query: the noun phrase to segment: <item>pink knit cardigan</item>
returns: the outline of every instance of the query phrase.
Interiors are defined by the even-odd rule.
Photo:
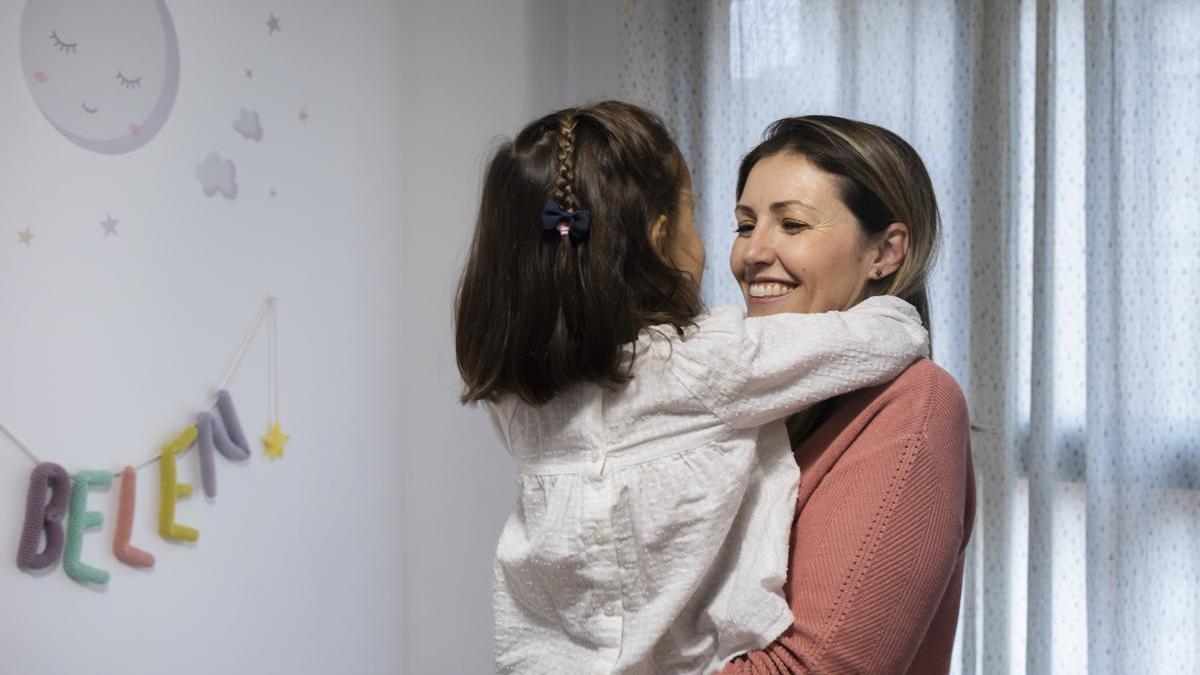
[[[722,675],[768,675],[806,673],[934,674],[949,671],[961,592],[964,554],[974,519],[975,493],[969,434],[969,419],[962,391],[946,372],[929,360],[920,360],[889,384],[848,394],[830,403],[825,420],[794,450],[802,475],[793,530],[786,595],[795,617],[791,628],[765,649],[736,658],[723,669]]]

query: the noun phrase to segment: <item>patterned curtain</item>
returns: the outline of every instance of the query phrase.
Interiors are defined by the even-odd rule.
[[[935,359],[956,377],[968,396],[974,423],[979,508],[966,575],[954,669],[961,673],[1199,673],[1200,663],[1200,293],[1193,287],[1200,273],[1200,4],[1193,0],[1024,0],[1009,2],[778,0],[621,0],[621,95],[661,112],[676,132],[694,173],[699,222],[710,255],[703,288],[709,304],[742,301],[728,269],[737,163],[771,121],[783,116],[822,113],[865,120],[891,129],[910,141],[925,160],[937,191],[944,227],[941,255],[931,286]]]

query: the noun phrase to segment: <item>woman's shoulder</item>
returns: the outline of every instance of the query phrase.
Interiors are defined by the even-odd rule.
[[[928,358],[921,358],[914,362],[890,383],[877,390],[876,402],[881,405],[875,413],[884,418],[903,420],[905,426],[937,435],[953,432],[965,434],[969,433],[970,423],[965,396],[957,381],[945,370]]]
[[[950,373],[928,358],[918,358],[886,387],[890,391],[923,394],[930,397],[937,397],[964,400],[964,396],[960,386]]]

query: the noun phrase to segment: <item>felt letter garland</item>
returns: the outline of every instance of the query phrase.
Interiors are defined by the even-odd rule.
[[[199,456],[202,481],[206,495],[213,498],[216,494],[216,480],[213,455],[214,446],[228,459],[237,461],[248,459],[250,455],[250,449],[229,393],[224,389],[217,394],[216,415],[204,411],[197,416]]]
[[[105,584],[109,581],[109,573],[81,562],[82,538],[85,529],[102,526],[104,516],[99,512],[86,510],[88,493],[91,486],[95,485],[108,487],[112,482],[112,473],[105,471],[81,471],[74,476],[72,483],[65,549],[63,555],[63,567],[68,576],[81,583]]]
[[[215,394],[195,417],[195,424],[182,429],[173,439],[148,459],[116,471],[83,471],[72,474],[58,464],[45,461],[6,424],[0,420],[0,440],[6,439],[35,464],[29,479],[24,518],[16,554],[18,569],[29,572],[49,570],[61,559],[63,570],[72,579],[83,584],[107,585],[112,575],[107,571],[82,562],[84,534],[103,525],[105,517],[98,511],[88,511],[89,490],[121,480],[116,526],[111,546],[114,557],[130,566],[148,568],[157,564],[154,555],[131,544],[136,510],[137,471],[160,462],[160,507],[158,531],[167,540],[198,541],[199,533],[195,528],[175,522],[177,501],[192,494],[192,484],[178,481],[178,457],[196,443],[203,489],[212,498],[217,492],[214,450],[230,461],[246,461],[252,456],[251,446],[227,388],[257,335],[266,326],[268,391],[268,434],[262,438],[266,455],[272,459],[280,458],[289,436],[281,429],[279,411],[278,334],[275,296],[267,296],[221,378]]]
[[[199,534],[196,529],[175,523],[175,507],[177,499],[191,495],[192,484],[177,482],[176,454],[185,450],[194,442],[197,436],[197,427],[189,426],[162,449],[160,466],[161,472],[161,505],[159,527],[160,535],[166,539],[197,541]]]
[[[62,554],[64,540],[63,517],[66,513],[71,491],[70,478],[64,468],[51,462],[44,462],[37,465],[32,472],[27,496],[26,513],[18,550],[17,564],[20,569],[28,571],[45,569],[53,565]],[[46,543],[44,549],[40,554],[37,550],[43,531]],[[48,490],[50,495],[48,504],[47,497]]]
[[[136,471],[130,466],[126,466],[121,473],[121,491],[116,532],[113,544],[113,551],[116,558],[128,565],[136,567],[150,567],[154,565],[155,560],[152,554],[130,545],[136,500]]]

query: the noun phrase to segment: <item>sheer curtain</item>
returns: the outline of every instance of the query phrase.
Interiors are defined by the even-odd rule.
[[[665,114],[692,165],[700,225],[710,253],[703,286],[709,304],[742,301],[727,267],[737,162],[770,121],[783,116],[827,112],[877,123],[905,136],[924,157],[937,190],[944,224],[943,248],[931,287],[935,359],[961,383],[981,432],[973,437],[980,503],[966,575],[954,669],[962,673],[1200,673],[1200,307],[1200,4],[1192,0],[1025,0],[1009,2],[748,0],[722,2],[622,0],[619,10],[622,95]]]

